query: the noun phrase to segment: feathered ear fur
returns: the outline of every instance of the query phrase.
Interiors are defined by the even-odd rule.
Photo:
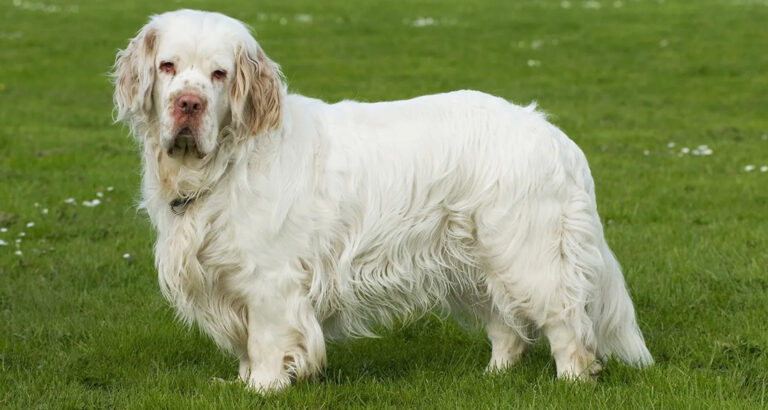
[[[253,39],[251,44],[240,46],[236,51],[236,57],[235,80],[232,86],[231,95],[232,125],[236,135],[245,138],[263,133],[279,127],[282,115],[281,107],[283,90],[282,74],[278,64],[269,59]]]
[[[137,36],[130,41],[126,49],[118,51],[113,71],[111,75],[115,88],[113,97],[116,113],[115,117],[116,121],[128,121],[134,130],[139,124],[146,123],[152,106],[152,89],[154,81],[155,71],[154,63],[157,41],[157,32],[150,22],[141,29]]]

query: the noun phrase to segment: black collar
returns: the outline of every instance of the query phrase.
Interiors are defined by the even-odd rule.
[[[198,198],[195,196],[191,196],[189,197],[180,197],[175,199],[169,203],[170,208],[173,213],[180,216],[184,214],[186,210],[188,205],[196,200]]]

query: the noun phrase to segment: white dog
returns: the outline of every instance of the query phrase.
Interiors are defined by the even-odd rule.
[[[601,361],[613,355],[637,367],[651,364],[619,266],[604,238],[587,161],[578,147],[532,106],[522,107],[480,92],[462,91],[383,103],[342,102],[333,104],[287,92],[279,66],[268,58],[243,23],[217,13],[183,10],[154,16],[118,55],[114,70],[116,118],[129,124],[143,149],[143,202],[157,231],[156,260],[162,291],[187,322],[196,322],[223,348],[240,358],[240,378],[258,391],[278,390],[322,371],[326,360],[325,339],[373,335],[369,327],[439,309],[472,315],[484,324],[493,347],[488,370],[501,370],[514,364],[539,331],[549,339],[558,377],[583,379],[599,371]]]

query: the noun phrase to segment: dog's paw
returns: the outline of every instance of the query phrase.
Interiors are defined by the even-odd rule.
[[[598,380],[603,368],[601,362],[597,360],[592,360],[582,370],[568,369],[558,374],[558,379],[562,380],[582,382],[594,382]]]
[[[498,373],[502,373],[508,370],[516,365],[519,361],[521,357],[509,358],[498,358],[492,357],[490,362],[483,371],[491,374]]]
[[[282,375],[276,377],[270,375],[255,373],[252,372],[245,381],[249,389],[263,395],[266,395],[278,393],[284,390],[292,384],[289,377]]]

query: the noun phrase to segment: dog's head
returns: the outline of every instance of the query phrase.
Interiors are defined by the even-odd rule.
[[[284,87],[279,67],[267,57],[246,26],[232,18],[216,13],[187,10],[180,10],[151,17],[149,21],[129,43],[127,48],[118,52],[113,72],[116,119],[128,123],[137,137],[157,138],[159,146],[174,158],[203,158],[214,152],[221,137],[232,134],[234,138],[245,138],[275,129],[281,122],[281,103]]]

